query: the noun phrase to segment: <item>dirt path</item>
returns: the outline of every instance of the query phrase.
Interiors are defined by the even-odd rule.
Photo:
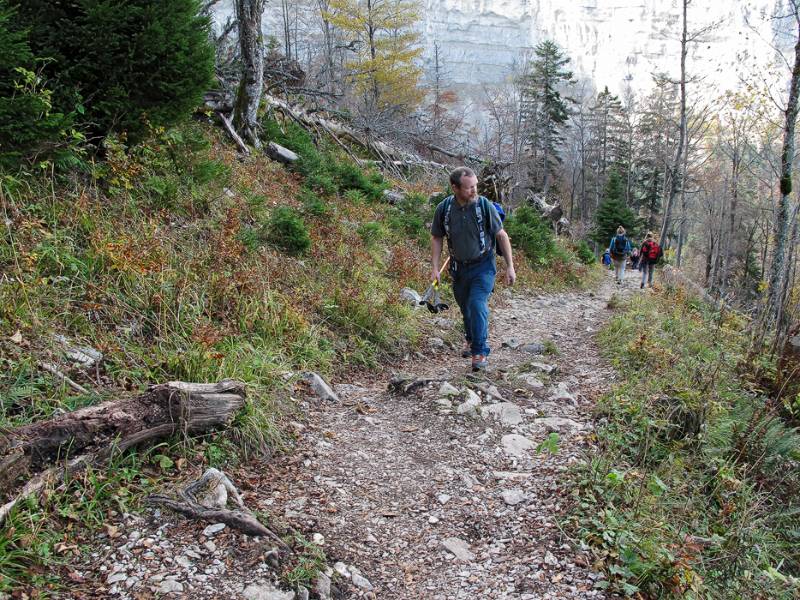
[[[327,556],[340,573],[334,576],[333,597],[396,599],[602,598],[586,556],[570,545],[557,526],[558,517],[569,494],[564,472],[589,454],[593,402],[613,381],[614,373],[600,361],[593,337],[608,315],[607,301],[618,288],[609,275],[595,291],[535,296],[505,290],[496,301],[491,324],[491,368],[485,376],[473,377],[459,351],[441,340],[456,340],[457,311],[430,318],[435,330],[426,351],[396,366],[408,376],[392,385],[391,375],[334,386],[340,402],[306,400],[307,419],[299,428],[297,452],[276,459],[244,485],[248,505],[278,517],[322,542]],[[125,530],[133,531],[122,551],[109,549],[102,574],[108,595],[120,597],[153,597],[174,590],[174,596],[289,599],[293,596],[270,589],[269,557],[263,544],[226,531],[198,537],[205,524],[131,516]],[[557,452],[535,450],[552,432],[558,435]],[[543,354],[537,345],[550,339],[558,353]],[[628,294],[638,287],[632,272],[622,287]],[[155,541],[141,551],[142,539]]]

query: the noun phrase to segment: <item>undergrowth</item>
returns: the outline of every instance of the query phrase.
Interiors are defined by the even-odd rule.
[[[800,435],[782,421],[774,404],[754,390],[735,370],[748,346],[741,319],[733,313],[720,314],[674,290],[661,296],[635,296],[600,334],[601,347],[626,380],[601,399],[598,409],[597,439],[600,450],[578,473],[570,528],[595,553],[597,568],[604,568],[609,577],[602,583],[624,594],[671,598],[790,598],[799,593],[800,561]]]
[[[231,428],[192,440],[180,439],[139,454],[132,453],[13,509],[4,525],[0,551],[0,590],[58,586],[52,567],[81,550],[68,540],[103,528],[122,512],[135,509],[162,472],[175,476],[209,466],[230,468],[243,459],[284,446],[279,424],[282,413],[294,410],[288,390],[300,371],[313,370],[328,376],[356,367],[376,368],[385,358],[405,352],[420,338],[419,320],[397,294],[401,287],[425,288],[429,261],[429,225],[436,203],[423,183],[409,185],[405,199],[391,206],[381,200],[390,183],[377,172],[360,170],[336,148],[315,142],[292,122],[265,121],[265,136],[299,153],[299,164],[290,170],[259,156],[241,159],[213,128],[197,122],[154,132],[148,141],[129,148],[122,138],[106,138],[103,162],[88,163],[83,171],[0,175],[0,427],[14,427],[125,394],[135,394],[153,383],[177,380],[208,382],[232,377],[246,382],[249,400]],[[553,289],[591,280],[592,269],[577,264],[573,249],[555,243],[552,256],[543,262],[534,251],[516,256],[520,282]],[[43,362],[64,361],[53,351],[55,334],[103,351],[102,367],[87,372],[62,366],[89,393],[79,393],[42,369]],[[319,561],[313,557],[288,578],[303,582]]]

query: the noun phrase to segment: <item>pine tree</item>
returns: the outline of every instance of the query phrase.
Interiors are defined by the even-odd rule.
[[[561,161],[559,150],[563,140],[563,133],[569,117],[568,100],[562,97],[560,89],[573,82],[572,73],[564,67],[571,61],[553,41],[545,40],[534,48],[534,58],[527,72],[522,76],[520,114],[530,166],[530,184],[533,190],[547,193],[558,165]]]
[[[38,159],[49,158],[70,122],[69,116],[52,111],[52,92],[38,74],[41,62],[36,60],[29,46],[27,32],[19,30],[12,24],[18,19],[14,10],[8,7],[4,1],[0,0],[0,168],[15,169],[23,162],[34,157]]]
[[[423,95],[418,86],[423,71],[415,62],[423,50],[418,44],[420,35],[414,28],[420,17],[418,2],[411,0],[330,0],[329,10],[324,16],[332,25],[338,28],[346,41],[356,49],[356,57],[346,64],[354,81],[356,90],[363,100],[363,107],[369,115],[387,111],[408,113],[422,102]]]
[[[629,235],[633,233],[637,226],[637,218],[633,211],[625,205],[624,199],[625,189],[621,177],[616,170],[610,172],[604,192],[604,198],[595,215],[595,224],[590,236],[592,240],[603,248],[613,236],[620,225],[624,227]]]
[[[599,205],[600,200],[610,169],[615,169],[619,174],[627,171],[631,154],[626,134],[626,120],[622,104],[617,96],[612,95],[606,87],[597,97],[590,109],[589,118],[589,141],[586,154],[587,185],[595,200],[595,206]]]
[[[111,131],[125,132],[134,140],[145,134],[149,125],[166,126],[187,115],[199,104],[213,73],[214,53],[209,41],[209,20],[199,15],[200,0],[125,0],[11,0],[10,4],[18,9],[20,27],[30,28],[30,46],[34,55],[50,58],[43,68],[43,75],[54,85],[53,105],[59,112],[69,112],[78,103],[84,111],[84,125],[97,138]]]

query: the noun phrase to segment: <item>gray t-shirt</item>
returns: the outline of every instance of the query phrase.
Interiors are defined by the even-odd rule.
[[[473,261],[480,257],[481,251],[475,205],[480,199],[474,201],[463,207],[453,197],[449,222],[450,232],[450,250],[453,259],[459,262],[468,262]],[[483,225],[486,230],[485,241],[487,249],[494,245],[496,236],[502,228],[502,223],[497,211],[491,202],[486,199],[489,219],[483,218]],[[445,237],[446,233],[444,225],[445,207],[447,200],[443,200],[436,208],[431,227],[431,234],[436,237]]]

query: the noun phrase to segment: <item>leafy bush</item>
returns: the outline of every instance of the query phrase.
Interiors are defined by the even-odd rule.
[[[516,209],[512,215],[506,219],[504,226],[512,242],[513,246],[523,251],[531,263],[543,266],[550,264],[557,251],[557,247],[554,236],[550,227],[536,212],[532,207],[525,205]]]
[[[608,586],[627,595],[666,598],[692,598],[793,597],[800,589],[800,552],[797,542],[800,520],[797,498],[800,493],[800,436],[769,409],[769,401],[755,394],[734,369],[748,349],[748,337],[738,319],[726,317],[688,300],[678,292],[665,297],[638,297],[601,332],[600,342],[606,356],[629,374],[627,381],[604,396],[598,407],[601,425],[596,431],[601,452],[580,471],[572,526],[609,570]]]
[[[279,207],[273,211],[268,224],[267,240],[274,245],[290,254],[301,254],[310,248],[311,241],[305,224],[295,210],[289,207]]]
[[[209,20],[199,15],[200,2],[196,0],[129,0],[122,2],[107,0],[8,0],[18,11],[18,26],[30,30],[29,41],[34,55],[50,59],[43,67],[42,73],[52,85],[54,112],[67,113],[80,102],[85,109],[81,122],[99,138],[110,132],[126,132],[130,141],[139,141],[147,132],[149,127],[170,125],[189,114],[200,102],[213,74],[214,52],[209,41]]]

